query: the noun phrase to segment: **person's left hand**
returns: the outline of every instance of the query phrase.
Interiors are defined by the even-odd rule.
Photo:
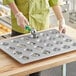
[[[66,27],[62,26],[64,25],[59,25],[59,29],[60,33],[66,33]]]
[[[63,19],[59,20],[58,25],[59,23],[59,29],[60,33],[66,33],[66,26],[65,21],[66,20]]]

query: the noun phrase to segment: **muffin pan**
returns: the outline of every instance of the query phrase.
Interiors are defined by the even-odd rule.
[[[17,37],[4,40],[1,40],[0,43],[0,49],[1,49],[6,53],[16,60],[22,64],[30,63],[31,62],[46,58],[54,56],[65,53],[76,50],[76,41],[73,39],[72,39],[68,36],[64,34],[60,33],[59,32],[59,31],[55,29],[50,29],[52,30],[40,31],[42,32],[37,32],[37,38],[33,38],[33,36],[31,34],[23,35]]]

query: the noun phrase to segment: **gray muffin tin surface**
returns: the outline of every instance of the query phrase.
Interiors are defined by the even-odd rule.
[[[64,34],[58,33],[60,32],[55,29],[50,29],[52,30],[41,31],[43,32],[37,32],[37,38],[33,38],[31,34],[24,35],[13,38],[8,39],[4,40],[1,40],[0,43],[0,49],[6,53],[19,62],[19,63],[24,64],[35,61],[46,58],[54,56],[65,53],[76,50],[76,41],[73,39],[72,39],[68,36]]]

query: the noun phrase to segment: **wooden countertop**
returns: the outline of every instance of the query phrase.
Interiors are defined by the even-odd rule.
[[[76,51],[74,51],[64,54],[52,57],[42,60],[34,62],[28,64],[22,65],[17,62],[6,54],[0,50],[0,76],[24,76],[29,74],[35,72],[47,69],[61,65],[65,63],[69,63],[75,61],[76,61]],[[76,30],[72,28],[68,27],[67,28],[67,33],[66,34],[70,36],[75,39],[76,39]]]

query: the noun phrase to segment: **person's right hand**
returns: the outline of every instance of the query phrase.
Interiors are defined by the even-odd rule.
[[[20,12],[15,15],[15,16],[17,20],[17,24],[22,28],[24,29],[26,25],[29,25],[29,23],[26,17]]]

